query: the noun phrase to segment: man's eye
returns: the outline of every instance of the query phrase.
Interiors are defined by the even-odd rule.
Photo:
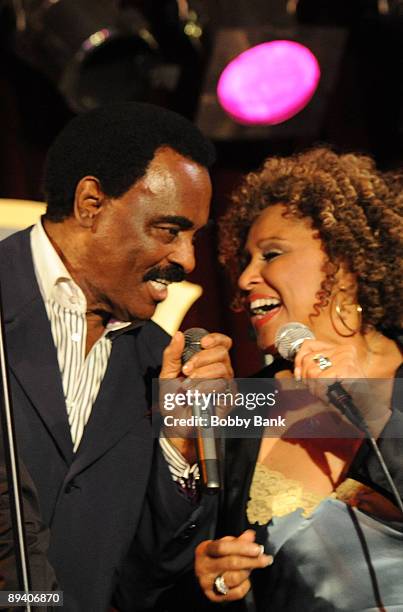
[[[263,252],[262,257],[265,261],[270,261],[280,255],[281,255],[281,252],[279,251],[275,251],[272,250],[272,251]]]
[[[181,229],[177,227],[165,226],[160,226],[156,229],[158,229],[162,231],[167,235],[171,237],[175,237],[179,234],[180,230]]]
[[[179,228],[174,228],[170,227],[172,228],[165,228],[169,233],[169,234],[173,236],[177,236],[179,233]]]

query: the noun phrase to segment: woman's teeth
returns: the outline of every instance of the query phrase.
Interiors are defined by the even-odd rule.
[[[275,308],[281,304],[280,300],[273,298],[262,298],[254,300],[250,303],[250,311],[253,316],[257,316],[266,314],[270,310]]]

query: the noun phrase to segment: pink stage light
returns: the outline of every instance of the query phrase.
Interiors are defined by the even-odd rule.
[[[316,90],[320,77],[320,69],[317,59],[308,48],[296,42],[285,40],[277,40],[255,46],[242,53],[229,63],[221,74],[217,87],[218,100],[225,111],[238,123],[260,125],[274,125],[285,121],[295,115],[307,105]]]

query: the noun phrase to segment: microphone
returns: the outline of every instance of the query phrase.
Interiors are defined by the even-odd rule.
[[[200,473],[203,486],[207,493],[215,494],[220,488],[221,483],[219,465],[214,428],[209,425],[205,426],[198,425],[196,428],[197,433],[196,444]],[[203,350],[200,343],[202,338],[210,333],[202,328],[190,328],[184,332],[185,340],[185,347],[182,356],[182,362],[185,363],[194,355]],[[208,421],[211,414],[211,407],[204,410],[194,401],[192,407],[193,416],[196,417],[196,423],[200,423],[202,418]]]
[[[280,355],[289,361],[293,361],[303,342],[308,339],[316,340],[311,329],[305,325],[298,322],[291,322],[279,328],[275,337],[275,345]],[[367,425],[359,410],[358,410],[349,394],[337,380],[327,388],[327,396],[330,403],[338,409],[343,414],[357,427],[368,435],[370,435]]]
[[[280,355],[286,360],[293,361],[299,349],[304,341],[308,339],[315,339],[313,332],[305,325],[298,322],[292,322],[283,326],[278,329],[275,338],[275,345]]]

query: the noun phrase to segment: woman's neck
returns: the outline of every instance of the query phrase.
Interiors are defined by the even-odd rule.
[[[393,378],[397,370],[402,363],[403,359],[401,349],[395,341],[387,337],[375,330],[371,330],[367,334],[360,336],[361,344],[359,355],[362,359],[364,373],[369,378],[377,378],[382,379],[389,378]]]

